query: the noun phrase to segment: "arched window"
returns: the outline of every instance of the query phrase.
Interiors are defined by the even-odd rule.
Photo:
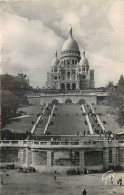
[[[65,80],[65,76],[63,74],[62,79],[63,80]]]
[[[75,60],[75,64],[77,64],[77,60]]]
[[[74,58],[72,61],[72,64],[74,64]]]
[[[66,64],[70,64],[69,60],[66,60]]]
[[[70,72],[67,72],[67,78],[70,78]]]

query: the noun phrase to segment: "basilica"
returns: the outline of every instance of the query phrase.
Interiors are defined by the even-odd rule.
[[[94,70],[90,70],[89,63],[85,55],[85,51],[81,54],[77,43],[74,39],[72,33],[72,28],[70,28],[69,33],[68,39],[65,41],[63,45],[60,59],[58,59],[57,55],[57,51],[55,52],[55,56],[52,62],[51,71],[47,73],[47,77],[46,88],[48,89],[67,90],[79,90],[92,89],[95,87],[94,78]]]

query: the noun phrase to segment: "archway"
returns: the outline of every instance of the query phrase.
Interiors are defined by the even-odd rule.
[[[85,104],[85,100],[84,99],[80,99],[79,102],[80,105]]]
[[[76,90],[76,84],[74,82],[72,85],[72,90]]]
[[[65,84],[61,84],[61,89],[64,90],[65,88]]]
[[[66,89],[69,90],[70,90],[70,86],[69,82],[66,86]]]
[[[55,104],[56,105],[60,104],[59,103],[57,99],[53,99],[52,102],[53,106]]]
[[[65,100],[65,104],[71,104],[72,102],[72,100],[68,98],[68,99]]]

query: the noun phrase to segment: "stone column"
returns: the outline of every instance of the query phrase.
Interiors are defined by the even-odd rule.
[[[107,148],[104,148],[103,153],[103,166],[106,170],[108,168],[109,164],[109,148],[105,147]]]
[[[36,165],[36,153],[34,149],[32,152],[32,166],[35,165]]]
[[[81,169],[84,169],[85,167],[85,161],[84,157],[85,159],[84,152],[85,154],[84,150],[81,150],[80,153],[80,164],[79,164]]]
[[[31,149],[27,147],[26,150],[26,166],[29,167],[31,166],[32,162],[32,153]]]
[[[24,148],[20,148],[18,151],[18,163],[23,164],[25,163],[25,149]]]
[[[67,83],[63,83],[65,84],[65,88],[67,91]]]
[[[77,82],[76,85],[76,90],[79,90],[79,82]]]
[[[52,167],[52,151],[47,151],[47,166],[48,168]]]

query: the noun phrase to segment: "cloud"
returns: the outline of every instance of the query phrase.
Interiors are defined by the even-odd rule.
[[[46,74],[49,69],[50,69],[51,61],[52,60],[54,56],[54,52],[57,47],[62,44],[63,40],[59,37],[56,35],[54,31],[45,27],[41,20],[34,20],[30,21],[27,19],[16,15],[12,15],[7,13],[3,13],[3,17],[4,25],[2,31],[2,45],[3,49],[2,62],[2,71],[4,72],[8,72],[12,74],[14,73],[17,74],[17,73],[20,69],[29,75],[31,81],[34,86],[43,86],[45,82],[46,78]]]
[[[96,86],[104,86],[109,80],[113,80],[116,84],[120,74],[124,73],[124,59],[123,55],[124,47],[124,0],[94,0],[68,0],[59,1],[55,0],[51,4],[50,0],[30,2],[11,2],[3,3],[2,20],[2,67],[3,72],[9,72],[12,74],[17,74],[18,70],[22,69],[22,71],[29,75],[32,86],[44,86],[46,79],[46,75],[50,68],[54,54],[55,49],[58,49],[60,58],[61,49],[65,39],[67,38],[69,25],[71,23],[73,30],[73,36],[78,43],[81,51],[85,48],[87,57],[89,60],[91,67],[95,69],[95,74]]]

